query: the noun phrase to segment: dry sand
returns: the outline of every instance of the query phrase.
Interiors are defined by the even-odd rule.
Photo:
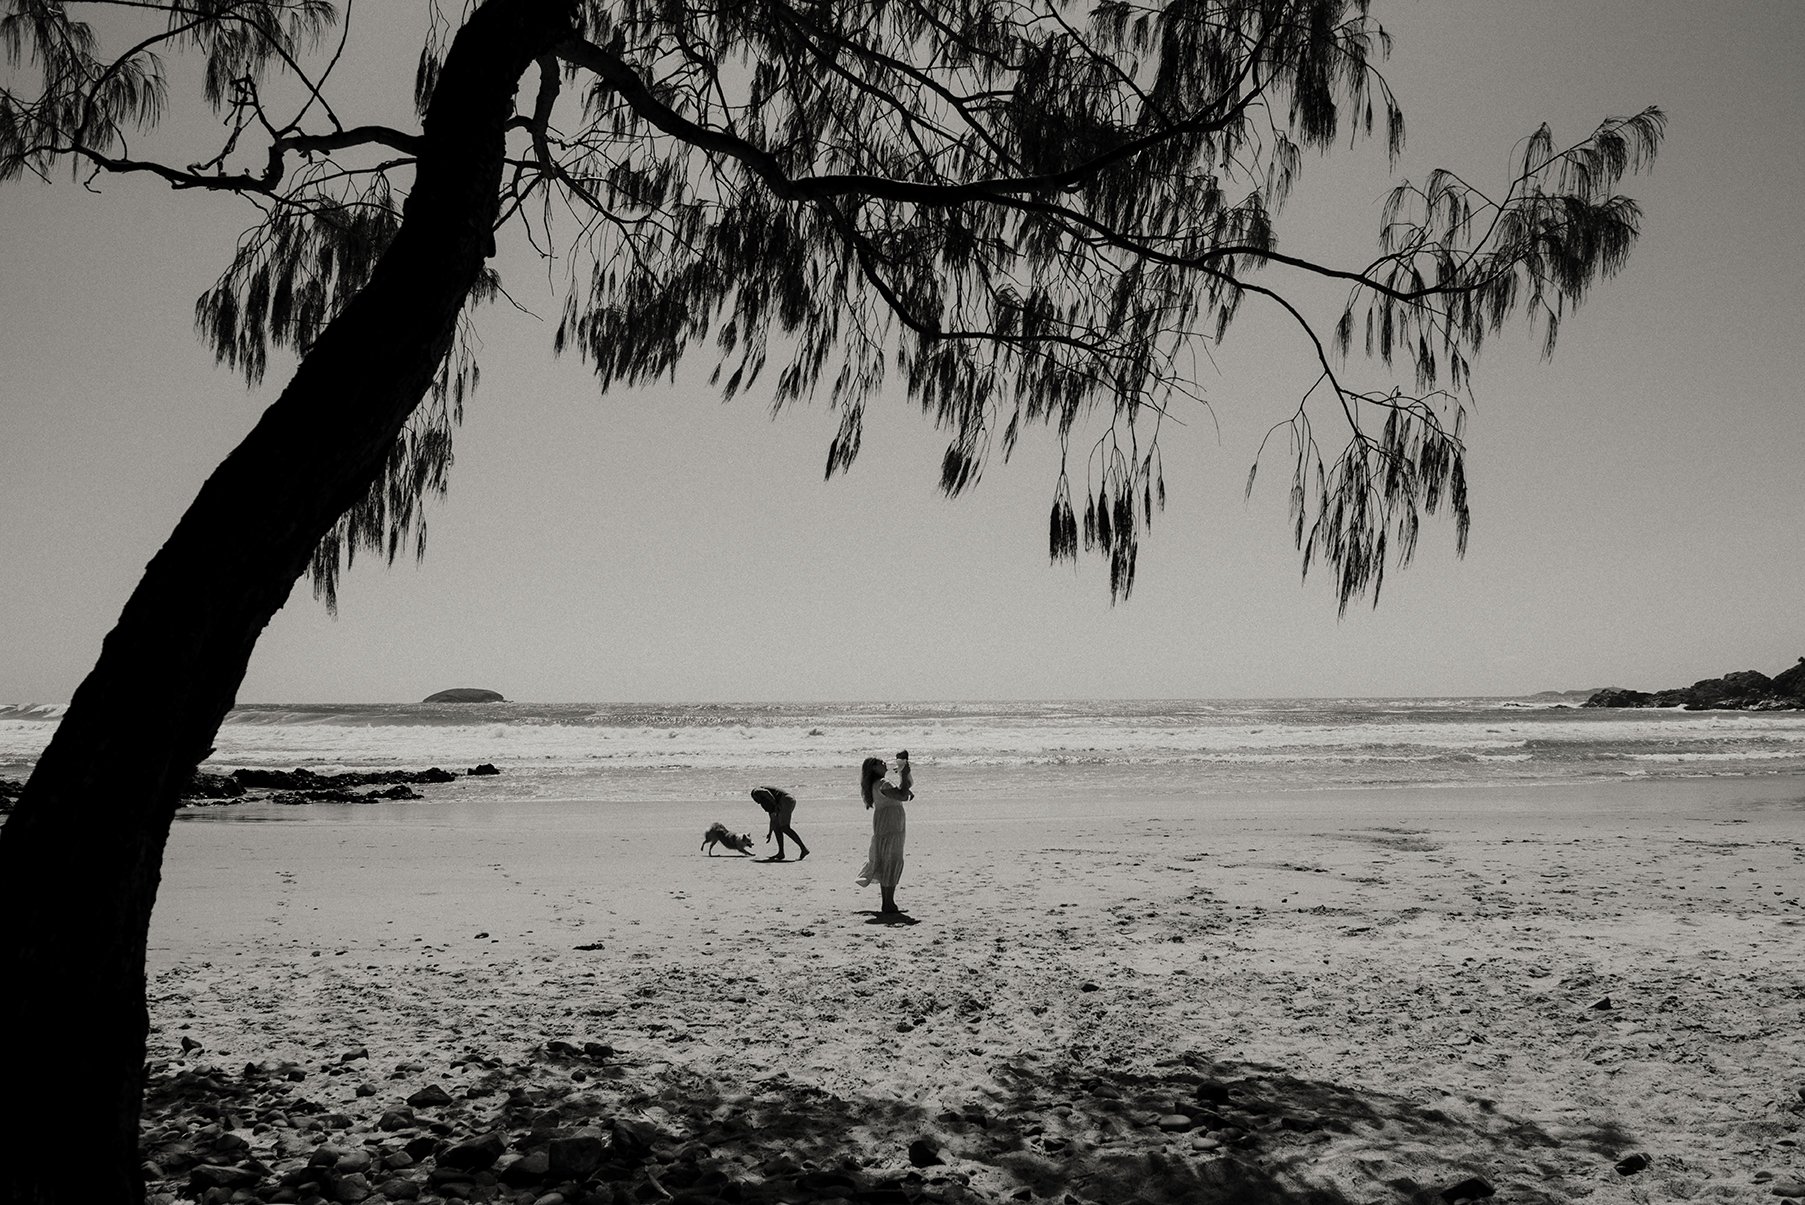
[[[256,804],[185,815],[172,839],[151,949],[153,1195],[191,1199],[191,1163],[257,1159],[240,1199],[372,1198],[636,1201],[1443,1201],[1495,1193],[1499,1202],[1770,1201],[1805,1192],[1805,782],[1774,778],[1548,789],[1363,791],[1040,811],[1027,803],[954,814],[927,790],[910,808],[909,862],[897,896],[915,924],[873,924],[876,892],[854,886],[867,832],[857,801],[804,801],[795,822],[813,849],[807,861],[769,864],[696,850],[710,819],[762,834],[758,809],[673,808],[657,816],[565,803],[487,805],[471,798],[299,810]],[[615,1143],[596,1174],[453,1173],[432,1146],[497,1131],[515,1158],[591,1125]],[[385,1131],[376,1119],[430,1084],[453,1098]]]

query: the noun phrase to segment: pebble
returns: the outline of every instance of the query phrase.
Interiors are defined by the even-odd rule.
[[[912,1141],[907,1148],[908,1159],[912,1166],[920,1168],[938,1165],[944,1163],[937,1145],[931,1137],[923,1136]]]
[[[474,1171],[491,1167],[506,1152],[506,1141],[500,1133],[491,1132],[456,1144],[439,1154],[436,1160],[440,1166]]]
[[[343,1205],[354,1205],[371,1197],[372,1190],[366,1177],[359,1171],[338,1178],[333,1191],[333,1199]]]
[[[1163,1131],[1174,1133],[1183,1132],[1191,1129],[1194,1123],[1192,1118],[1182,1113],[1170,1113],[1159,1117],[1156,1124]]]
[[[1450,1203],[1488,1198],[1495,1195],[1496,1189],[1482,1178],[1475,1176],[1463,1180],[1440,1191],[1439,1196]]]

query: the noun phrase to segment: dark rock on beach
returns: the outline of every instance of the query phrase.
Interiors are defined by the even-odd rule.
[[[313,791],[371,786],[388,786],[400,784],[441,783],[455,781],[457,774],[435,767],[419,771],[395,770],[368,772],[348,772],[321,774],[303,768],[287,771],[240,769],[233,771],[231,777],[247,789],[268,789],[294,791]]]
[[[434,766],[423,770],[349,771],[323,774],[303,768],[280,770],[241,768],[226,774],[196,772],[183,790],[182,799],[188,807],[259,800],[285,804],[338,803],[367,803],[385,800],[415,800],[426,798],[412,787],[422,784],[437,784],[455,781],[463,775]],[[495,766],[485,763],[468,770],[470,777],[500,774]],[[0,779],[0,812],[7,806],[9,784]]]
[[[479,688],[454,688],[435,693],[425,698],[422,702],[427,704],[450,703],[483,703],[506,702],[504,696],[496,691]]]
[[[233,777],[223,774],[205,773],[196,771],[182,792],[183,800],[224,800],[242,798],[246,792],[245,785]]]
[[[1690,686],[1649,692],[1612,687],[1597,691],[1581,705],[1590,708],[1683,708],[1689,710],[1784,710],[1805,709],[1805,657],[1798,664],[1771,678],[1756,670],[1733,671],[1717,678],[1701,680]]]

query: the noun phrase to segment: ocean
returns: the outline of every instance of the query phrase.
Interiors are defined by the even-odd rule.
[[[482,802],[709,803],[744,799],[752,785],[782,785],[804,798],[852,798],[862,757],[909,749],[920,789],[946,802],[1173,800],[1296,791],[1512,785],[1526,787],[1595,782],[1805,774],[1805,713],[1582,709],[1568,704],[1491,698],[859,704],[246,704],[229,713],[205,770],[245,767],[316,770],[496,766],[501,775],[480,780]],[[61,705],[0,705],[0,777],[25,778],[65,708]]]

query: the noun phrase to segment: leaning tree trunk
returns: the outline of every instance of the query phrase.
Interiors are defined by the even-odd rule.
[[[446,353],[461,309],[491,247],[508,122],[523,72],[572,28],[572,0],[487,0],[455,38],[424,122],[424,145],[400,230],[366,285],[324,332],[283,393],[208,481],[145,573],[30,778],[0,842],[0,1202],[137,1202],[144,1198],[138,1148],[147,1028],[145,965],[148,926],[178,792],[210,747],[240,685],[255,643],[332,525],[369,487]]]

